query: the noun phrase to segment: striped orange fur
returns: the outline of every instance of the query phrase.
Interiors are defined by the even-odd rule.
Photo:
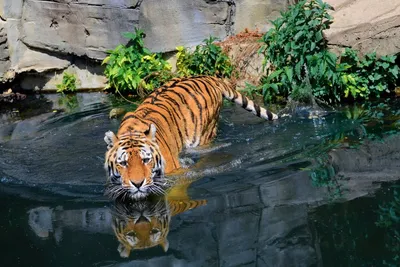
[[[184,148],[196,147],[210,143],[217,133],[217,122],[224,98],[236,103],[256,115],[267,120],[276,120],[278,116],[257,105],[251,100],[244,96],[223,80],[213,77],[203,76],[188,78],[175,78],[149,95],[135,111],[127,113],[122,120],[116,136],[110,131],[106,133],[105,139],[108,149],[106,156],[105,167],[108,173],[108,185],[107,194],[114,198],[128,195],[132,198],[142,198],[151,193],[161,193],[164,182],[164,175],[180,168],[179,155]]]

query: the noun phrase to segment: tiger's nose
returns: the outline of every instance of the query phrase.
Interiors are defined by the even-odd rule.
[[[141,181],[138,183],[136,183],[132,181],[129,182],[138,189],[143,185],[144,181],[143,179],[142,181]]]

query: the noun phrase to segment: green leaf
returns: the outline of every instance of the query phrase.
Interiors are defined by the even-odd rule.
[[[396,66],[390,69],[389,70],[389,71],[397,80],[399,72],[399,68]]]
[[[269,83],[278,76],[282,73],[282,70],[277,70],[273,72],[268,76],[267,81],[267,83]]]
[[[323,40],[323,36],[321,31],[319,31],[315,34],[315,38],[317,42],[321,42],[319,41]]]
[[[288,78],[289,82],[292,82],[293,80],[293,69],[289,67],[285,67],[284,69],[285,73]]]
[[[298,62],[295,66],[295,73],[298,78],[301,78],[301,69],[302,65],[301,62]]]
[[[294,37],[294,40],[297,41],[298,41],[300,37],[304,35],[304,31],[300,31],[296,33]]]
[[[337,57],[334,53],[328,52],[326,54],[326,59],[328,63],[332,66],[336,67]]]
[[[271,85],[270,83],[270,88],[271,88],[276,92],[274,93],[278,93],[279,92],[278,87],[278,85],[274,83],[272,83]]]

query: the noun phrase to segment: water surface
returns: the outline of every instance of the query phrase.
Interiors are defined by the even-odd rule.
[[[340,107],[329,112],[326,116],[309,119],[301,117],[286,117],[272,123],[266,122],[235,106],[226,105],[221,114],[218,135],[212,146],[185,153],[182,157],[194,161],[184,176],[198,179],[189,186],[186,198],[207,203],[172,216],[168,232],[169,247],[166,252],[159,246],[143,250],[132,250],[128,258],[122,258],[117,250],[119,244],[112,227],[116,208],[103,195],[105,176],[103,165],[106,146],[103,140],[105,131],[118,129],[119,119],[108,119],[109,110],[122,104],[112,97],[99,93],[84,93],[73,96],[31,96],[23,106],[3,106],[0,110],[0,183],[2,250],[3,266],[398,266],[400,251],[395,249],[397,224],[383,226],[376,223],[381,219],[390,222],[390,217],[385,217],[386,208],[396,201],[400,175],[399,101],[390,101],[371,107]],[[135,105],[123,104],[126,108],[133,109]]]

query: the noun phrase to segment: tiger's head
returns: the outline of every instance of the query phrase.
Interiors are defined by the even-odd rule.
[[[107,144],[107,149],[105,162],[105,166],[108,176],[108,185],[106,190],[106,194],[113,199],[122,198],[127,198],[138,199],[146,197],[150,194],[156,194],[163,193],[165,163],[160,151],[159,147],[156,142],[156,128],[154,124],[147,125],[142,124],[121,133],[117,136],[111,131],[106,132],[104,140]]]
[[[157,246],[161,246],[165,252],[168,250],[169,244],[167,238],[171,217],[165,199],[160,199],[156,201],[146,199],[132,202],[127,204],[120,202],[115,204],[113,226],[114,232],[119,242],[118,250],[121,257],[129,257],[131,250],[141,250]]]

